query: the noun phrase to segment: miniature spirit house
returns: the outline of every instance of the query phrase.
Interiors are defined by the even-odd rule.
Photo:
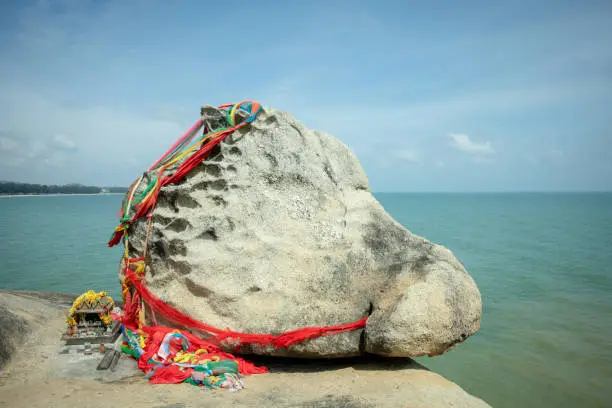
[[[111,317],[114,306],[113,299],[104,292],[96,293],[90,290],[77,298],[74,302],[69,312],[67,319],[67,332],[65,336],[66,340],[75,339],[86,339],[91,340],[109,337],[115,337],[118,327]]]

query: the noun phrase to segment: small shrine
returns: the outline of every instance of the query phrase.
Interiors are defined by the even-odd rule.
[[[74,302],[68,313],[67,320],[67,330],[63,337],[67,344],[97,343],[102,344],[114,341],[119,333],[119,324],[112,320],[111,315],[115,306],[113,299],[104,291],[97,293],[92,290],[89,290],[78,297]]]

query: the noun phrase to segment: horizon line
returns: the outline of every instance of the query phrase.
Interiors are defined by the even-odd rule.
[[[369,191],[373,194],[569,194],[567,193],[574,194],[591,194],[595,193],[602,194],[608,194],[612,193],[612,190],[493,190],[489,191],[485,190],[450,191],[420,191],[414,190],[412,191]]]

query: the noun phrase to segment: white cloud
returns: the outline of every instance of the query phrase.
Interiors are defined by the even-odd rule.
[[[104,107],[90,106],[67,106],[50,97],[19,90],[9,89],[0,94],[0,122],[17,135],[10,138],[18,144],[15,152],[0,151],[0,174],[2,167],[19,166],[26,168],[28,173],[20,177],[37,182],[80,182],[104,184],[125,184],[130,182],[163,153],[192,123],[180,123],[158,119],[154,116],[145,116]],[[40,120],[28,120],[28,112],[35,110]],[[112,162],[111,170],[101,175],[98,169],[107,165]],[[66,155],[77,148],[80,154],[69,159]],[[14,143],[2,140],[2,147],[12,148]],[[58,170],[49,173],[49,166]],[[55,136],[46,137],[50,133]]]
[[[65,166],[66,161],[63,155],[58,152],[54,152],[49,155],[50,156],[45,157],[42,161],[43,164],[49,167],[57,168],[61,168]]]
[[[4,165],[9,168],[14,167],[20,167],[24,164],[25,160],[24,158],[19,156],[14,156],[16,157],[10,157],[4,161]]]
[[[445,162],[441,160],[438,160],[435,162],[435,166],[439,168],[445,167]]]
[[[17,142],[13,139],[9,137],[0,136],[0,152],[12,152],[16,150],[18,146]]]
[[[53,140],[54,146],[62,150],[73,150],[77,147],[76,146],[75,142],[64,135],[60,134],[56,134],[53,138]]]
[[[468,135],[462,134],[452,133],[447,136],[452,140],[451,145],[456,149],[467,154],[479,156],[486,156],[491,155],[496,153],[489,141],[481,143],[475,142],[470,139]]]
[[[420,163],[420,159],[418,155],[414,152],[410,150],[398,150],[393,153],[393,156],[397,159],[404,163],[409,164],[418,164]]]
[[[28,159],[33,159],[39,157],[49,150],[45,142],[40,140],[31,140],[29,144],[30,146],[26,155]]]
[[[25,165],[27,161],[41,157],[42,153],[49,152],[49,150],[44,142],[34,140],[27,138],[16,138],[4,136],[0,136],[0,166],[11,167],[20,167]]]

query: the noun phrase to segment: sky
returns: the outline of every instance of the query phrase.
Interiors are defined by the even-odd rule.
[[[52,184],[77,183],[106,186],[129,186],[197,120],[201,104],[217,105],[248,99],[289,112],[306,126],[327,132],[343,141],[359,158],[374,192],[569,191],[612,191],[612,1],[389,1],[234,1],[230,2],[106,0],[11,1],[0,3],[0,180]]]

